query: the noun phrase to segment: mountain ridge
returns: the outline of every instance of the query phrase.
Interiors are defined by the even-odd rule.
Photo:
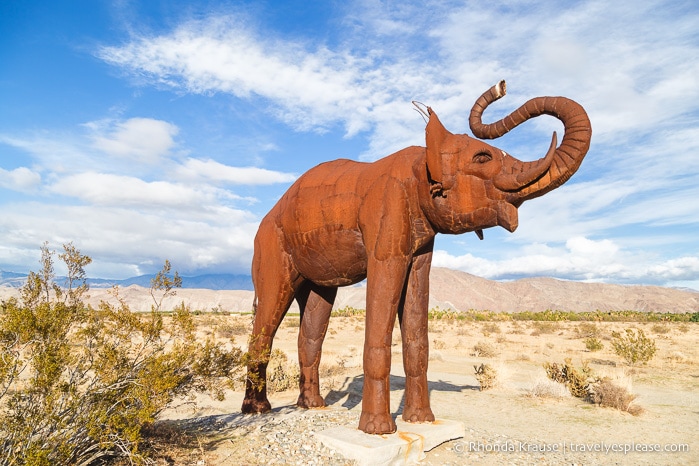
[[[487,310],[499,312],[543,311],[548,309],[574,312],[615,311],[668,312],[699,312],[699,292],[695,290],[685,290],[649,285],[624,285],[568,281],[548,277],[528,278],[506,282],[493,281],[455,270],[436,267],[431,271],[429,307],[451,308],[458,311]],[[250,312],[254,295],[250,275],[210,274],[202,277],[183,277],[183,288],[177,289],[177,295],[164,299],[163,308],[168,310],[183,301],[193,309],[205,310],[218,309],[233,312]],[[111,300],[112,285],[119,285],[119,294],[133,310],[148,311],[154,302],[149,292],[151,276],[142,276],[135,280],[103,280],[100,286],[91,285],[89,303],[95,305],[101,300]],[[335,303],[335,308],[351,307],[366,308],[366,283],[340,288]],[[0,286],[0,299],[18,294],[17,286]],[[0,285],[7,279],[16,283],[21,273],[6,277],[7,272],[1,272]],[[239,283],[248,288],[231,289],[221,288],[221,285]],[[292,312],[298,312],[295,302],[292,306]],[[204,288],[216,285],[220,288]]]

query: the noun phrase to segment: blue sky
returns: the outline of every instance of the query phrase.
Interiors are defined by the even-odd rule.
[[[55,249],[70,241],[95,260],[88,270],[92,277],[121,278],[155,272],[167,258],[182,275],[249,272],[253,238],[260,220],[298,175],[324,161],[342,157],[370,162],[410,145],[424,145],[424,122],[409,104],[414,99],[431,105],[451,132],[468,133],[468,114],[475,98],[502,78],[508,81],[508,95],[487,110],[484,121],[499,118],[533,96],[564,94],[587,108],[594,129],[591,149],[577,174],[561,188],[520,207],[520,227],[512,234],[501,228],[486,230],[484,242],[472,234],[438,237],[434,263],[493,279],[545,276],[576,280],[699,287],[699,6],[692,1],[576,2],[530,1],[492,2],[422,1],[168,1],[6,1],[0,3],[0,270],[24,272],[38,268],[39,246],[46,240]],[[528,122],[493,144],[526,161],[541,157],[548,147],[551,130],[562,129],[556,120],[544,117]]]

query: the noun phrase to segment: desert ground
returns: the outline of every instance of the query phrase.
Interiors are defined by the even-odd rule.
[[[430,363],[428,375],[432,408],[437,418],[458,420],[465,424],[466,438],[448,442],[428,452],[422,464],[630,464],[662,464],[685,465],[699,464],[699,323],[569,322],[508,321],[492,322],[430,320]],[[160,458],[161,464],[353,464],[319,443],[311,433],[340,425],[356,427],[361,405],[364,316],[332,317],[325,344],[321,366],[321,387],[328,407],[307,411],[294,406],[298,392],[293,388],[271,394],[272,414],[243,416],[239,411],[244,393],[240,389],[228,391],[225,401],[216,401],[204,396],[197,397],[196,405],[184,404],[163,413],[164,425],[176,425],[189,434],[185,439],[176,439]],[[562,363],[568,357],[576,367],[586,361],[597,376],[607,377],[636,396],[634,404],[643,410],[638,416],[570,396],[564,385],[548,380],[543,365],[548,362]],[[623,331],[627,328],[641,329],[656,342],[657,351],[651,362],[631,366],[613,352],[610,341],[612,331]],[[199,334],[217,336],[223,344],[231,338],[244,349],[252,319],[251,315],[208,313],[197,316]],[[280,327],[273,345],[288,357],[279,373],[293,379],[297,361],[298,316],[289,314]],[[394,329],[390,408],[396,417],[401,414],[404,383],[399,328]],[[473,367],[486,363],[497,370],[495,387],[481,392]],[[605,347],[593,352],[587,350],[584,340],[594,333]]]

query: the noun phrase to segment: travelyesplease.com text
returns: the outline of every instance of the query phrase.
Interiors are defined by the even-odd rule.
[[[458,453],[473,452],[500,453],[547,453],[551,452],[598,453],[608,454],[615,453],[627,454],[632,453],[689,453],[689,444],[668,444],[627,442],[623,443],[607,442],[588,442],[584,443],[572,442],[547,443],[510,441],[490,443],[473,441],[468,443],[458,442],[454,447],[454,451]]]

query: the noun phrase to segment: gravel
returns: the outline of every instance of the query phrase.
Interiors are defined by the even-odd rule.
[[[216,455],[206,455],[206,460],[198,461],[197,465],[231,464],[270,465],[325,465],[340,466],[356,464],[323,445],[314,437],[313,433],[337,426],[357,426],[359,418],[359,410],[350,410],[329,408],[317,410],[303,410],[292,407],[283,407],[265,415],[246,415],[237,414],[186,420],[187,430],[200,433],[208,438],[217,437]],[[652,455],[628,455],[564,451],[559,444],[556,451],[550,451],[553,447],[535,439],[517,439],[486,430],[466,427],[466,438],[445,443],[428,452],[421,465],[457,465],[468,464],[491,465],[553,465],[622,464],[657,464],[659,458]]]

